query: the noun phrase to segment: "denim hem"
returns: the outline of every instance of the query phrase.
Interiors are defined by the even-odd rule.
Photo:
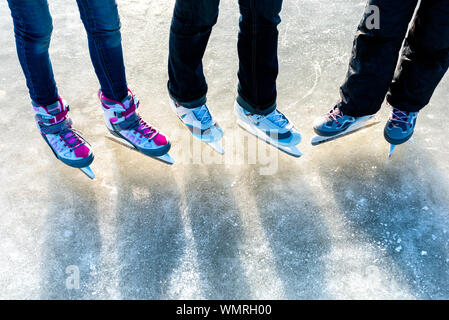
[[[170,88],[169,82],[168,81],[167,85],[170,98],[183,107],[190,109],[196,108],[206,104],[207,100],[206,94],[205,94],[200,97],[193,100],[186,101],[177,97],[178,96],[174,95]]]
[[[272,103],[267,106],[259,106],[252,104],[249,102],[244,98],[239,93],[236,99],[237,103],[243,108],[249,112],[253,114],[266,115],[274,111],[277,107],[277,106],[276,102]]]

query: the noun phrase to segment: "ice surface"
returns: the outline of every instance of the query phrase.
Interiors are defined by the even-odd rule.
[[[449,298],[449,145],[445,120],[449,98],[449,79],[445,76],[430,105],[420,115],[414,140],[397,148],[392,159],[388,160],[388,144],[382,136],[382,124],[325,145],[313,147],[308,143],[314,134],[310,125],[318,114],[325,112],[338,100],[338,88],[345,75],[354,33],[365,5],[361,0],[329,1],[325,0],[285,1],[280,32],[279,108],[297,125],[303,136],[300,147],[305,156],[297,159],[276,151],[278,170],[269,176],[260,174],[263,163],[196,164],[178,160],[187,148],[185,137],[188,133],[170,109],[166,90],[168,31],[174,1],[119,0],[129,85],[141,99],[141,114],[171,137],[176,164],[170,167],[108,141],[96,97],[98,84],[89,60],[86,37],[74,1],[52,0],[50,4],[54,19],[54,34],[51,47],[54,69],[60,92],[71,105],[73,121],[93,146],[96,158],[92,166],[97,178],[92,182],[77,170],[65,167],[55,159],[35,128],[24,80],[15,52],[11,20],[6,2],[0,2],[0,101],[1,105],[0,182],[2,189],[0,196],[0,298],[170,298]],[[237,0],[222,0],[220,18],[211,38],[204,62],[210,90],[207,101],[228,136],[244,134],[234,121],[232,108],[236,91],[236,41],[238,17]],[[67,266],[79,267],[80,289],[67,290]],[[384,107],[377,117],[383,122],[388,118],[388,110]]]

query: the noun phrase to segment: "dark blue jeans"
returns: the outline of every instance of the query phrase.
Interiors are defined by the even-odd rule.
[[[341,88],[342,101],[340,107],[342,111],[352,116],[362,116],[376,113],[380,108],[385,98],[391,105],[404,111],[417,112],[429,103],[434,91],[449,67],[449,0],[422,0],[416,16],[407,35],[407,31],[419,0],[369,0],[368,4],[377,6],[380,10],[380,29],[374,29],[368,28],[367,20],[370,19],[371,13],[367,12],[360,23],[354,43],[353,51],[346,80]],[[400,51],[404,42],[404,46],[401,56]]]
[[[8,0],[14,24],[14,29],[18,56],[25,76],[31,99],[37,103],[44,105],[51,104],[58,100],[58,93],[48,52],[52,30],[52,20],[49,10],[47,0]],[[103,93],[111,99],[120,100],[127,96],[127,88],[121,43],[120,22],[117,7],[115,0],[77,0],[81,17],[87,33],[90,55]]]
[[[266,114],[272,112],[276,107],[276,80],[278,73],[278,59],[277,55],[278,41],[278,32],[277,27],[281,20],[279,16],[282,5],[282,0],[239,0],[241,16],[239,26],[238,42],[239,66],[238,76],[239,81],[237,98],[241,105],[249,111],[260,114]],[[170,33],[169,72],[168,90],[171,96],[183,106],[193,108],[206,103],[207,86],[203,71],[202,59],[213,27],[217,20],[219,9],[219,0],[176,0]]]

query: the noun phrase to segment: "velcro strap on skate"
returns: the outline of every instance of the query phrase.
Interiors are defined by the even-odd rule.
[[[56,124],[47,126],[48,125],[39,125],[41,133],[44,134],[58,134],[62,131],[67,128],[71,128],[72,124],[72,123],[71,119],[68,118],[63,121]]]
[[[38,114],[35,115],[36,119],[46,125],[52,125],[57,124],[64,120],[66,117],[69,110],[69,108],[66,108],[65,110],[55,115],[45,115],[45,116]]]
[[[124,111],[120,112],[115,112],[115,114],[118,118],[125,117],[126,120],[131,114],[135,113],[136,109],[137,109],[136,104],[134,104]]]
[[[115,123],[112,124],[113,128],[117,130],[127,130],[135,126],[136,122],[140,121],[138,116],[135,112],[130,114],[129,114],[127,118],[126,118],[122,121]]]

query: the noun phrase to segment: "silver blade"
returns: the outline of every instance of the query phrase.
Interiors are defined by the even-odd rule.
[[[163,162],[167,164],[171,165],[175,163],[175,161],[167,152],[167,154],[157,157],[152,157],[155,159]]]
[[[95,177],[95,175],[91,168],[88,165],[87,167],[81,168],[80,169],[83,173],[91,179],[94,179]]]
[[[131,144],[125,140],[115,136],[111,134],[109,134],[105,136],[107,138],[114,142],[118,143],[130,149],[135,150],[137,149]]]
[[[212,149],[219,153],[223,155],[225,151],[224,150],[221,144],[221,141],[214,141],[216,142],[211,142],[207,143]]]
[[[396,147],[396,145],[391,144],[390,147],[389,158],[391,158]]]
[[[138,150],[131,144],[125,140],[115,136],[109,133],[106,137],[112,141],[120,144],[143,155],[147,156]],[[167,152],[167,154],[160,156],[153,156],[155,157],[149,156],[149,157],[160,161],[167,164],[171,165],[175,163],[175,161]]]
[[[372,114],[371,116],[361,117],[356,124],[355,124],[348,129],[348,130],[336,135],[332,136],[316,136],[312,138],[311,143],[314,146],[335,140],[337,139],[348,135],[373,126],[378,124],[381,121],[377,121],[366,124],[366,122],[372,118],[373,118]]]
[[[270,144],[284,152],[292,156],[296,157],[300,157],[303,155],[301,151],[296,147],[298,146],[290,146],[288,147],[280,145],[276,145],[272,143],[268,142]]]
[[[297,148],[297,144],[295,145],[288,146],[277,143],[277,142],[266,135],[262,133],[258,130],[254,129],[243,121],[239,119],[238,118],[237,122],[240,127],[246,131],[252,134],[263,141],[292,156],[296,157],[300,157],[302,156],[302,152]]]

